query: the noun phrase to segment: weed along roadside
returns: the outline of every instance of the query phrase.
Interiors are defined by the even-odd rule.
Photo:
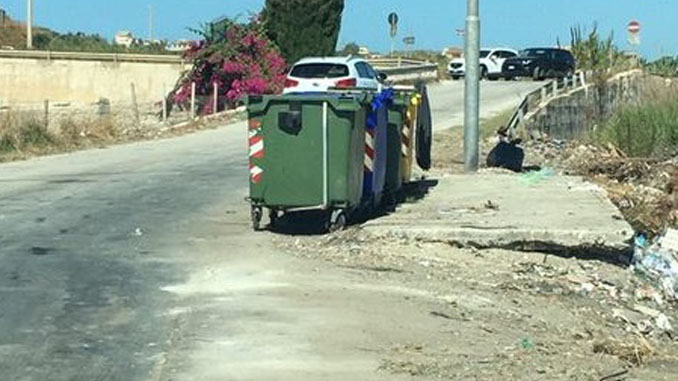
[[[244,119],[244,109],[238,109],[191,120],[177,120],[174,124],[161,122],[156,113],[152,113],[139,125],[123,115],[119,117],[115,115],[83,115],[77,110],[68,111],[57,120],[46,124],[44,118],[40,117],[41,112],[8,110],[0,113],[0,162],[5,162],[29,159],[33,157],[106,147],[133,142],[175,137],[205,129],[212,129]]]

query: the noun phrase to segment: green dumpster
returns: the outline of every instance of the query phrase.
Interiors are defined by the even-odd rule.
[[[264,208],[269,209],[272,225],[281,213],[309,210],[327,210],[327,229],[332,230],[343,228],[349,215],[358,207],[362,197],[366,115],[371,96],[364,93],[347,95],[339,94],[312,94],[272,96],[248,96],[250,176],[250,200],[252,208],[252,222],[255,230],[259,230]]]

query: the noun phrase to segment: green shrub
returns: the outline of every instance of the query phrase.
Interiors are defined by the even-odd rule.
[[[611,143],[632,157],[647,157],[651,156],[662,157],[670,156],[678,152],[678,95],[674,94],[665,98],[654,99],[643,103],[624,107],[617,112],[596,132],[595,139],[600,143],[606,144]]]
[[[678,58],[670,57],[663,57],[659,59],[650,63],[646,64],[646,69],[650,74],[659,76],[664,77],[674,77],[678,76]]]

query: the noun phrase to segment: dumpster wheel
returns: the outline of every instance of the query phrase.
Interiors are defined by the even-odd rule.
[[[261,223],[263,212],[262,207],[252,206],[251,211],[252,226],[254,231],[260,231],[261,229]]]
[[[270,227],[275,227],[277,223],[278,223],[280,218],[278,210],[274,209],[270,209],[269,212]]]
[[[346,227],[347,219],[345,211],[342,209],[335,209],[330,213],[329,220],[327,225],[328,229],[327,229],[329,233],[334,233],[342,230]]]

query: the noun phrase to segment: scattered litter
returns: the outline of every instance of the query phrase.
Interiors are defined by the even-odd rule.
[[[654,309],[640,305],[635,305],[633,309],[638,312],[650,317],[655,318],[657,318],[660,314],[660,312]]]
[[[485,205],[485,208],[491,210],[499,210],[499,206],[492,201],[490,200],[488,200]]]
[[[144,233],[142,229],[140,228],[136,228],[134,232],[133,231],[133,235],[138,237],[143,235]]]
[[[629,371],[630,370],[626,369],[621,371],[620,371],[600,378],[599,381],[622,381],[621,377],[627,375]]]
[[[579,291],[587,294],[593,292],[595,289],[595,285],[594,285],[591,283],[586,283],[582,284],[580,289]]]
[[[675,230],[670,230],[667,234],[658,238],[651,242],[641,235],[636,238],[633,257],[634,269],[654,281],[666,296],[672,299],[678,299],[678,251],[672,249],[677,234]]]
[[[673,251],[674,253],[678,251],[678,230],[674,229],[668,229],[666,233],[659,241],[660,244],[663,249]]]
[[[611,339],[595,343],[593,347],[593,352],[598,354],[600,353],[614,356],[624,361],[633,366],[639,366],[644,364],[647,358],[654,354],[654,350],[646,340],[642,338],[637,338],[636,342],[623,342]]]
[[[522,349],[526,350],[530,350],[534,348],[534,342],[529,338],[524,338],[520,341],[520,345]]]
[[[545,181],[555,176],[556,172],[551,168],[542,168],[541,170],[534,172],[529,172],[524,174],[520,176],[520,181],[524,184],[529,186],[533,186]]]
[[[638,301],[649,300],[654,301],[657,305],[662,306],[664,303],[662,295],[655,289],[648,285],[640,285],[634,292],[634,296]]]
[[[665,314],[661,313],[655,318],[655,323],[656,325],[661,331],[666,332],[670,332],[674,331],[668,317]]]

